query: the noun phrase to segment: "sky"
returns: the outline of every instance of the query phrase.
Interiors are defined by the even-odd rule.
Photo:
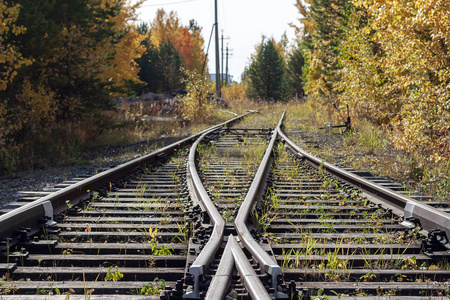
[[[300,14],[295,6],[296,0],[217,0],[218,6],[219,40],[223,32],[223,36],[228,39],[224,40],[224,49],[228,45],[230,55],[228,62],[229,74],[233,75],[233,80],[239,81],[245,68],[249,63],[251,54],[255,53],[255,46],[261,42],[262,36],[273,37],[277,42],[285,32],[289,40],[293,41],[295,37],[294,29],[289,26],[291,22],[298,25]],[[195,19],[202,29],[206,50],[214,21],[214,0],[146,0],[138,11],[138,20],[149,23],[154,19],[157,9],[162,8],[167,12],[175,11],[184,26],[189,25],[189,20]],[[210,73],[216,73],[215,66],[215,47],[213,34],[208,54],[208,68]]]

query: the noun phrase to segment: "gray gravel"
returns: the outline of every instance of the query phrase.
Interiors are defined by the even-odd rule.
[[[161,138],[150,143],[144,142],[136,143],[128,145],[115,147],[110,147],[93,150],[91,156],[95,157],[90,160],[92,164],[86,165],[81,165],[66,167],[61,167],[38,170],[28,171],[23,172],[7,176],[0,177],[0,208],[15,200],[20,198],[20,191],[41,191],[46,188],[50,188],[58,184],[82,175],[93,175],[104,170],[130,160],[146,153],[147,150],[173,143],[181,138]]]

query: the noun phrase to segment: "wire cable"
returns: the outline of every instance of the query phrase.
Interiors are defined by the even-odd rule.
[[[173,5],[177,4],[181,4],[186,3],[200,1],[198,0],[182,0],[184,1],[179,1],[166,3],[152,4],[147,4],[140,6],[143,7],[147,7],[162,6]]]

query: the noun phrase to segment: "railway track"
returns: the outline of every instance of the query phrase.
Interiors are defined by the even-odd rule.
[[[0,299],[45,299],[54,297],[64,299],[343,299],[445,299],[449,294],[450,266],[448,262],[450,219],[446,212],[400,194],[311,156],[289,140],[282,130],[282,116],[276,128],[254,129],[231,124],[239,120],[242,116],[126,164],[66,187],[0,216],[0,273],[4,275],[0,283]]]

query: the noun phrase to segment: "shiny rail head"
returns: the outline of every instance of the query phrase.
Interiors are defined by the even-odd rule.
[[[282,273],[281,268],[273,258],[254,240],[249,231],[246,222],[251,211],[255,204],[262,195],[261,191],[265,189],[265,184],[270,171],[271,159],[276,141],[278,137],[278,130],[282,125],[285,114],[284,111],[277,125],[277,129],[273,131],[269,144],[256,174],[243,203],[242,204],[235,221],[235,227],[241,241],[247,249],[255,258],[259,263],[263,271],[271,276],[271,283],[273,291],[277,291],[278,283],[278,278]],[[288,297],[285,294],[277,296],[280,298]]]

